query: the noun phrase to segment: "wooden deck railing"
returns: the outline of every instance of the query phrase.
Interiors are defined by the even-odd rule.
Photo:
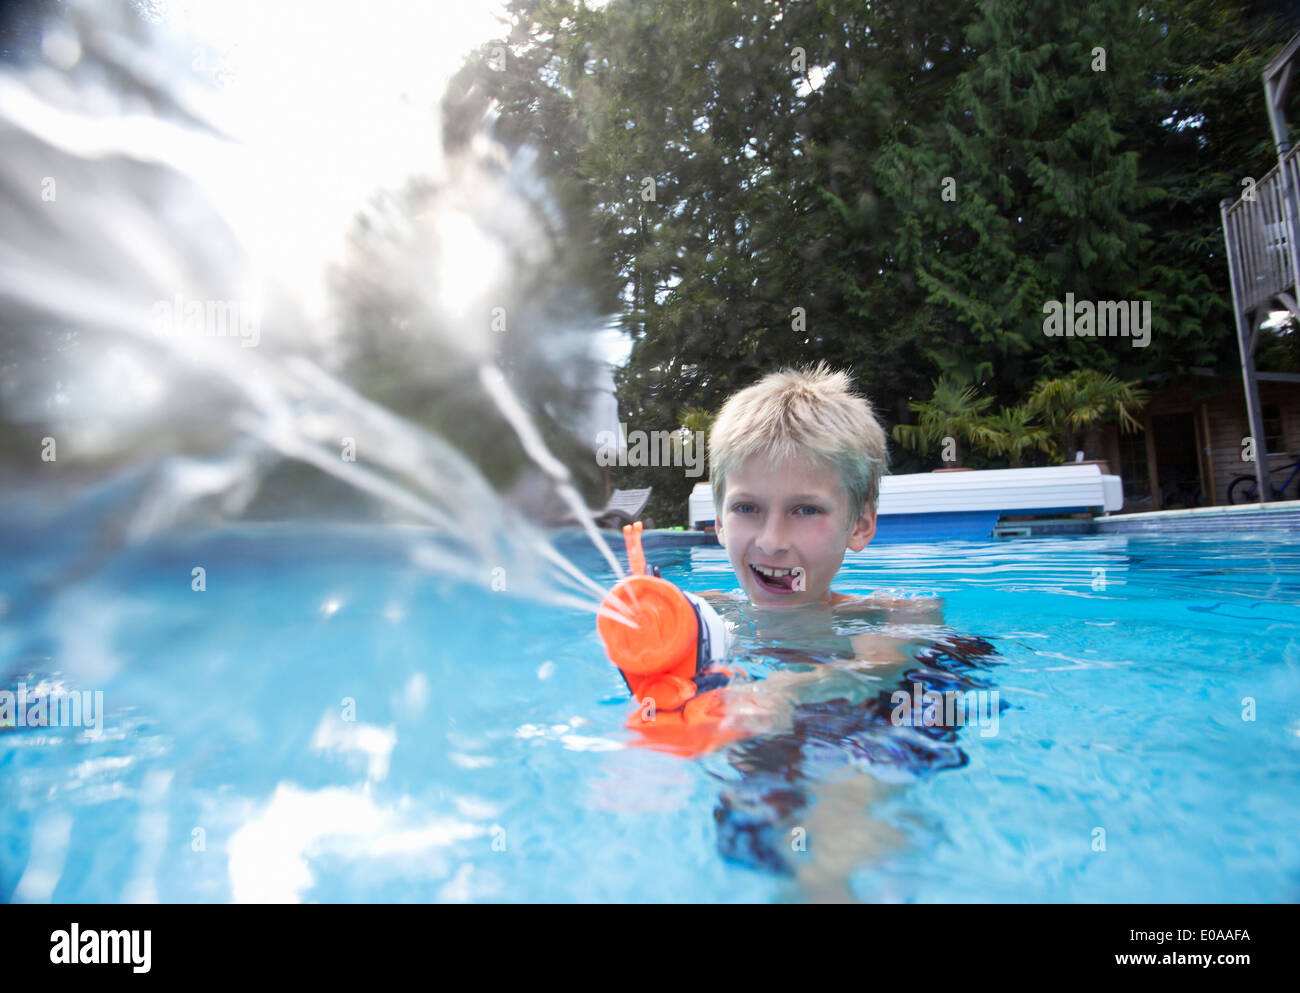
[[[1234,247],[1241,307],[1247,312],[1267,303],[1280,291],[1295,295],[1296,277],[1287,238],[1287,189],[1293,197],[1300,193],[1300,144],[1289,151],[1280,164],[1274,167],[1225,212],[1226,236]]]

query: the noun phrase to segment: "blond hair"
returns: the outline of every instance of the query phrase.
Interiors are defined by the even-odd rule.
[[[709,460],[715,507],[721,517],[727,477],[751,455],[761,453],[779,461],[790,457],[816,458],[836,468],[850,500],[850,521],[877,503],[880,479],[887,469],[887,438],[868,400],[855,392],[848,372],[831,370],[823,361],[813,367],[783,369],[732,395],[724,404],[709,432]]]

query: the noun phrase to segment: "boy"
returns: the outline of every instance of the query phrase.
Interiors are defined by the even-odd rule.
[[[874,536],[880,479],[887,466],[886,436],[868,401],[853,391],[851,378],[820,363],[815,368],[779,371],[728,398],[709,433],[709,458],[719,540],[751,604],[764,610],[843,605],[855,611],[888,610],[916,623],[942,623],[938,600],[905,600],[887,596],[856,597],[834,593],[828,588],[848,549],[861,552]],[[903,640],[861,633],[852,637],[851,653],[863,662],[906,662]],[[725,598],[721,591],[710,591],[704,596]]]
[[[896,621],[938,625],[942,620],[938,599],[905,600],[876,594],[863,598],[834,593],[829,587],[848,549],[861,552],[874,537],[880,480],[887,463],[886,437],[867,400],[854,392],[849,375],[820,364],[812,369],[777,371],[727,399],[710,432],[709,449],[718,538],[751,604],[760,610],[752,620],[761,642],[797,643],[767,653],[811,665],[811,671],[775,670],[757,682],[732,687],[728,712],[762,731],[728,751],[728,761],[743,778],[724,789],[715,812],[720,846],[727,857],[795,877],[805,899],[851,900],[847,882],[852,869],[899,842],[893,829],[868,817],[868,807],[885,793],[881,777],[896,780],[966,761],[946,727],[933,736],[900,736],[889,721],[888,691],[934,674],[944,686],[974,685],[960,669],[983,668],[975,659],[992,649],[972,638],[910,653],[929,638],[903,639],[874,634],[834,635],[831,615],[872,613]],[[792,839],[806,839],[807,856],[791,856]],[[726,609],[726,593],[705,593]]]

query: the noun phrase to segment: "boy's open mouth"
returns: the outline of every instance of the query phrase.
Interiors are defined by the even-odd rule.
[[[802,578],[803,570],[797,567],[793,568],[780,569],[750,564],[751,573],[760,587],[767,591],[780,594],[795,592],[796,579]]]

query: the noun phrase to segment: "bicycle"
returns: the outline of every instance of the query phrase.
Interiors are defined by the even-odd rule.
[[[1255,475],[1234,477],[1227,490],[1228,503],[1232,504],[1259,503],[1259,489]],[[1300,473],[1300,460],[1270,469],[1269,475],[1291,469],[1291,474],[1281,486],[1274,489],[1274,498],[1282,498],[1288,488]],[[1296,497],[1300,499],[1300,486],[1298,486]]]
[[[1171,481],[1161,486],[1161,509],[1170,509],[1199,507],[1202,502],[1199,480],[1192,478]]]

